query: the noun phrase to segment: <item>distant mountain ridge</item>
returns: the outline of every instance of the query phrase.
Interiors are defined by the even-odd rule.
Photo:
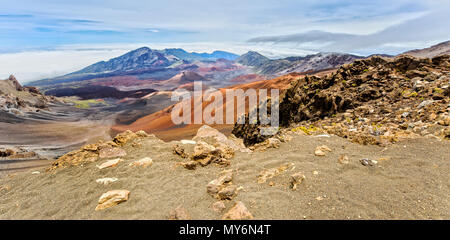
[[[175,48],[159,50],[151,49],[147,47],[142,47],[124,54],[118,57],[105,61],[101,61],[88,66],[80,70],[61,76],[49,79],[44,79],[28,83],[27,85],[39,87],[45,91],[54,87],[67,87],[59,85],[75,84],[87,81],[94,81],[98,79],[112,78],[120,76],[134,76],[139,79],[151,79],[151,81],[159,81],[168,79],[183,71],[191,71],[200,67],[195,63],[222,63],[222,61],[232,61],[240,56],[238,55],[224,51],[215,51],[211,53],[204,53],[188,52],[179,48]]]
[[[233,60],[240,56],[235,54],[223,51],[215,51],[212,53],[204,53],[188,52],[182,49],[177,48],[158,50],[151,49],[147,47],[143,47],[129,52],[121,56],[111,59],[108,61],[101,61],[71,74],[94,73],[117,71],[127,71],[148,68],[161,68],[168,67],[176,63],[180,64],[187,63],[187,61],[204,60],[213,60],[222,59]]]
[[[423,57],[429,58],[437,56],[449,54],[450,56],[450,40],[432,46],[427,48],[421,49],[417,49],[405,52],[403,55],[412,55],[410,56],[425,58]]]
[[[281,59],[270,59],[256,52],[251,51],[236,59],[236,61],[244,65],[253,67],[260,73],[266,75],[281,75],[293,72],[302,72],[315,71],[336,68],[344,64],[350,63],[357,59],[361,59],[363,57],[350,54],[338,53],[319,53],[302,57],[289,57]]]

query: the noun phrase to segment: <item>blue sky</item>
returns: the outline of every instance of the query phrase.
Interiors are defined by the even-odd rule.
[[[18,72],[27,80],[69,71],[97,60],[103,60],[141,45],[152,47],[180,47],[198,51],[210,51],[217,49],[232,51],[239,54],[249,50],[259,50],[273,57],[291,55],[298,55],[322,51],[349,52],[363,55],[375,53],[396,53],[413,48],[424,47],[450,39],[449,23],[450,1],[444,0],[419,1],[415,0],[320,0],[273,0],[222,1],[192,0],[153,1],[145,0],[38,0],[0,0],[0,67],[0,78],[8,71]],[[61,63],[59,68],[50,70],[46,73],[37,71],[41,66],[39,62],[32,62],[31,54],[40,53],[36,59],[54,55],[54,60],[47,58],[46,62],[57,61],[57,55],[54,51],[59,51],[67,60],[67,66]],[[5,62],[7,57],[17,58],[18,62],[26,62],[27,66],[18,66]],[[24,52],[29,52],[30,59],[18,59],[27,56]],[[71,56],[77,56],[78,60],[70,61]],[[74,54],[74,50],[84,52]],[[29,73],[20,72],[24,68]]]

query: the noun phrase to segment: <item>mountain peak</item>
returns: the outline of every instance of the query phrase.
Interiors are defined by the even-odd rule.
[[[257,52],[253,51],[249,51],[241,56],[237,59],[236,60],[237,62],[247,66],[251,66],[256,67],[260,66],[270,61],[270,59],[264,56]]]

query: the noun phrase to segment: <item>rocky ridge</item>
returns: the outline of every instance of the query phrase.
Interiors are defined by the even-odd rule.
[[[328,133],[347,138],[359,143],[381,145],[407,138],[422,136],[442,138],[446,139],[450,138],[450,55],[445,55],[427,59],[419,59],[405,55],[394,59],[388,59],[376,56],[367,59],[357,60],[353,63],[341,67],[335,72],[324,77],[308,76],[301,78],[290,87],[280,98],[280,125],[300,134]],[[236,124],[233,130],[233,134],[238,137],[243,138],[245,145],[249,146],[264,141],[270,137],[261,135],[260,130],[262,126],[258,124],[249,124],[247,114],[246,124],[240,125]]]
[[[26,112],[34,112],[48,109],[49,103],[59,101],[54,97],[50,96],[46,96],[40,93],[38,89],[34,87],[23,87],[12,74],[8,79],[4,80],[0,80],[0,110],[17,115],[22,115]]]

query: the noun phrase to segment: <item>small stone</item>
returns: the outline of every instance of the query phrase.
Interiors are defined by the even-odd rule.
[[[221,173],[219,177],[220,178],[215,179],[208,183],[207,187],[207,191],[210,195],[215,196],[223,187],[224,189],[224,184],[232,181],[233,174],[232,170],[226,170],[222,172]]]
[[[183,149],[180,145],[177,145],[173,146],[173,153],[177,155],[178,155],[183,158],[187,158],[188,156],[185,152],[184,147]]]
[[[314,153],[316,156],[325,156],[326,155],[325,152],[321,151],[323,150],[317,149],[316,149]]]
[[[184,209],[182,205],[181,205],[176,208],[177,209],[172,210],[169,214],[169,220],[191,220],[191,218],[188,212]]]
[[[190,140],[181,140],[181,143],[184,144],[191,144],[195,145],[196,143],[196,141]]]
[[[301,184],[306,177],[301,173],[299,172],[297,173],[296,173],[291,176],[290,185],[292,190],[296,190],[297,189],[297,185]]]
[[[99,151],[99,156],[101,159],[110,158],[115,158],[122,157],[127,155],[126,151],[121,148],[117,148],[107,147],[109,148],[104,148]]]
[[[332,150],[328,147],[325,145],[320,146],[316,147],[314,154],[317,156],[324,156],[327,154],[324,152],[331,152]]]
[[[215,212],[219,212],[219,213],[224,211],[226,207],[224,203],[221,201],[217,201],[219,202],[215,202],[212,206],[212,208]]]
[[[226,159],[227,158],[218,158],[214,160],[213,161],[213,162],[223,166],[227,166],[231,165],[231,161]]]
[[[118,158],[118,159],[109,160],[100,165],[97,165],[98,168],[101,169],[113,167],[117,166],[122,160],[123,162],[123,160]]]
[[[339,163],[342,164],[349,164],[349,159],[347,155],[340,155],[339,159],[338,160]]]
[[[137,166],[145,168],[152,165],[153,161],[150,157],[145,157],[145,158],[138,160],[130,164],[130,166]]]
[[[265,183],[267,180],[279,175],[280,174],[288,169],[294,165],[293,163],[288,163],[282,165],[277,168],[266,169],[262,171],[259,173],[257,182],[260,183]]]
[[[234,185],[230,185],[225,187],[218,192],[218,196],[220,200],[230,200],[236,195],[237,191],[237,187]]]
[[[95,209],[96,211],[101,210],[112,207],[128,200],[130,192],[131,191],[125,190],[113,190],[105,193],[100,196],[102,197],[99,198],[97,207]]]
[[[318,175],[320,173],[317,171],[313,171],[313,175]]]
[[[119,179],[115,178],[99,178],[101,179],[97,179],[96,182],[101,184],[108,185],[110,183],[115,182]]]
[[[34,171],[30,174],[40,174],[40,172],[38,171]]]
[[[364,158],[360,160],[360,163],[365,166],[373,166],[377,164],[378,162],[375,160],[371,160],[367,158]]]
[[[278,139],[274,138],[270,138],[268,139],[267,140],[267,148],[279,148],[279,147],[281,143],[282,142]]]
[[[321,201],[323,200],[323,197],[319,196],[315,198],[316,200]]]
[[[248,210],[244,204],[240,201],[238,201],[227,213],[223,215],[222,220],[251,220],[254,218],[253,216]]]
[[[183,167],[189,170],[195,170],[198,164],[198,162],[194,161],[187,161],[189,162],[181,163],[181,164]]]
[[[321,135],[316,135],[313,137],[320,138],[324,138],[322,137],[326,138],[330,138],[330,135],[326,134],[319,134]]]

